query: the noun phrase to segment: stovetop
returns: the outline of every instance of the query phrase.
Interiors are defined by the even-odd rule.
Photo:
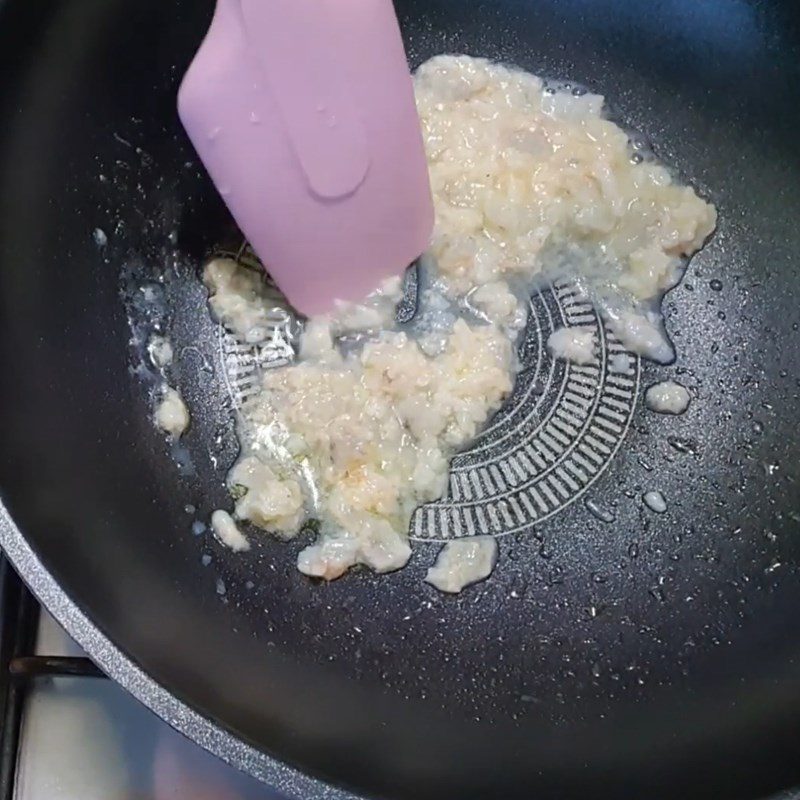
[[[0,555],[0,712],[3,718],[0,733],[0,800],[286,800],[283,796],[234,769],[182,737],[111,680],[106,679],[47,612],[43,611]]]

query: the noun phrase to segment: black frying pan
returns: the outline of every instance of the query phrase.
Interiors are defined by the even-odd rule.
[[[637,405],[617,451],[586,492],[548,518],[500,539],[501,561],[492,579],[453,599],[420,582],[439,545],[419,543],[410,567],[385,578],[357,571],[330,585],[312,584],[292,568],[297,547],[262,538],[252,552],[237,557],[189,531],[189,503],[202,515],[225,499],[223,477],[236,449],[220,383],[220,360],[195,268],[210,249],[230,236],[229,224],[176,120],[176,84],[208,23],[212,3],[103,0],[18,1],[0,7],[0,486],[8,514],[1,521],[2,544],[27,581],[106,670],[171,723],[225,758],[300,798],[338,796],[323,780],[366,794],[398,798],[754,798],[800,780],[800,497],[798,492],[800,172],[800,16],[796,0],[496,0],[401,0],[398,10],[413,63],[445,50],[506,59],[540,74],[572,79],[608,95],[620,120],[649,136],[658,154],[719,207],[719,230],[664,306],[679,358],[672,371],[642,363],[640,385],[676,372],[697,397],[680,420],[658,418]],[[188,447],[197,473],[179,477],[166,445],[150,424],[147,386],[128,369],[136,361],[120,287],[170,262],[168,326],[179,348],[190,346],[175,377],[195,412]],[[660,517],[645,510],[639,495],[650,487],[662,490],[670,506]],[[614,522],[604,522],[585,504],[587,499],[613,511]],[[91,238],[97,226],[110,236],[103,250]],[[545,292],[541,314],[560,313]],[[531,332],[528,357],[539,352]]]

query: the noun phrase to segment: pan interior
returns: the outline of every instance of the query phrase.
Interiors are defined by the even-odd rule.
[[[501,562],[491,580],[456,598],[444,598],[420,582],[439,545],[420,543],[410,567],[386,578],[359,571],[327,586],[300,579],[293,566],[297,548],[262,538],[249,554],[233,555],[191,531],[191,522],[225,501],[224,475],[235,454],[218,341],[195,270],[210,248],[233,237],[228,221],[179,126],[173,106],[177,82],[207,24],[212,4],[70,0],[36,5],[7,1],[0,13],[4,123],[0,136],[0,442],[1,498],[48,570],[108,637],[159,683],[230,733],[231,752],[238,738],[326,779],[389,797],[507,797],[595,795],[622,797],[753,796],[800,779],[794,744],[800,731],[797,625],[800,507],[797,500],[798,336],[800,294],[793,267],[800,244],[800,164],[794,137],[799,127],[800,27],[794,3],[729,0],[651,4],[606,0],[472,2],[404,0],[396,4],[413,63],[440,52],[463,52],[512,62],[539,74],[573,80],[607,96],[617,117],[652,140],[656,153],[719,207],[719,230],[664,306],[679,361],[668,371],[643,362],[640,384],[676,375],[697,397],[690,411],[676,422],[632,407],[624,441],[586,494],[544,520],[500,539]],[[177,380],[195,414],[186,442],[193,468],[182,476],[150,420],[150,401],[130,338],[126,302],[154,264],[169,266],[170,311],[165,320],[180,357]],[[655,516],[642,505],[641,494],[653,488],[666,495],[668,511]],[[603,521],[586,501],[613,513]],[[94,229],[104,230],[109,242],[98,247]],[[541,311],[557,312],[548,294]]]

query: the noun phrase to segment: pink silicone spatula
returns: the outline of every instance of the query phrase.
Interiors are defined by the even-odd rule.
[[[334,299],[360,300],[388,276],[399,274],[427,248],[433,225],[433,210],[426,162],[408,65],[391,0],[218,0],[212,24],[179,89],[178,112],[193,144],[238,225],[290,302],[305,315],[331,310]]]

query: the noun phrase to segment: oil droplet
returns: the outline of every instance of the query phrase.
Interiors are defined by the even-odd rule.
[[[615,521],[615,515],[608,509],[598,504],[595,500],[590,499],[585,501],[585,506],[589,512],[599,520],[605,523],[610,523]]]
[[[660,602],[665,602],[667,598],[662,588],[660,587],[654,587],[648,590],[649,594],[655,599]]]
[[[686,438],[675,436],[669,436],[667,440],[669,445],[675,450],[681,453],[695,455],[697,454],[697,444],[693,440]]]
[[[647,491],[642,498],[644,503],[655,513],[664,513],[667,508],[667,504],[663,494],[659,491]]]
[[[714,291],[720,292],[723,288],[723,284],[721,280],[717,279],[712,279],[709,283],[710,288]]]

